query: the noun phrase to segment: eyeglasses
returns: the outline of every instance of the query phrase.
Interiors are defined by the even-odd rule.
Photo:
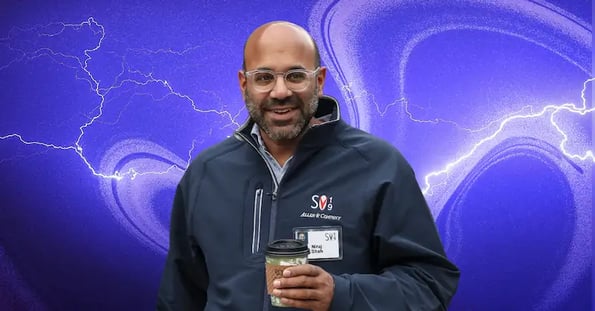
[[[312,76],[316,75],[319,71],[321,67],[318,67],[312,71],[304,69],[293,69],[286,72],[277,72],[270,70],[262,70],[258,69],[244,72],[244,76],[250,81],[256,91],[263,92],[268,92],[272,90],[276,82],[277,76],[283,75],[284,80],[286,87],[292,91],[297,92],[305,90],[310,84]]]

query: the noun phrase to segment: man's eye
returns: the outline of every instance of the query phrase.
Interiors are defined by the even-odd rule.
[[[297,71],[298,72],[291,72],[287,74],[286,79],[290,82],[301,82],[305,80],[306,80],[307,76],[306,73]]]
[[[254,76],[254,80],[256,83],[263,84],[269,83],[273,81],[274,79],[274,75],[269,73],[256,73]]]

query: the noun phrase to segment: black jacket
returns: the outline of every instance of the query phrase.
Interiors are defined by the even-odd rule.
[[[280,183],[275,180],[249,132],[254,122],[249,121],[233,136],[201,153],[190,165],[177,188],[171,218],[169,251],[158,298],[157,310],[273,310],[266,294],[263,249],[270,240],[294,237],[293,228],[330,226],[341,227],[342,260],[312,261],[334,276],[335,290],[331,310],[445,310],[457,287],[460,271],[446,258],[432,217],[409,164],[393,146],[339,120],[338,105],[333,98],[322,96],[316,116],[332,114],[331,121],[308,129],[300,143],[289,168]],[[333,207],[314,204],[321,195],[327,195]]]

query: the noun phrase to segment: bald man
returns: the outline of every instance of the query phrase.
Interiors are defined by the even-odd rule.
[[[270,22],[256,29],[245,42],[243,68],[238,72],[239,84],[250,118],[231,137],[201,153],[189,166],[177,188],[171,215],[170,244],[157,304],[159,310],[445,310],[457,288],[459,271],[446,257],[430,212],[409,164],[393,146],[345,123],[340,118],[337,100],[322,94],[327,70],[321,66],[318,49],[312,38],[303,28],[289,22]],[[270,296],[266,286],[264,249],[275,239],[303,239],[309,248],[308,264],[287,267],[275,282]],[[271,304],[271,300],[283,305],[282,309]]]

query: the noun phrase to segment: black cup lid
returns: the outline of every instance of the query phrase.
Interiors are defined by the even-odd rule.
[[[285,239],[276,240],[269,243],[266,248],[266,252],[267,254],[287,256],[287,255],[291,255],[308,254],[309,250],[305,242],[301,240]]]

